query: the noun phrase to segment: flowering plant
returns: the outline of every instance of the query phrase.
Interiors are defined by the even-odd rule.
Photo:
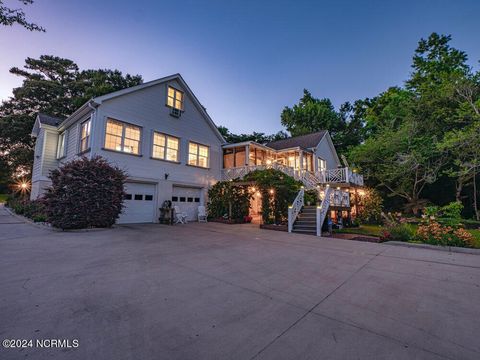
[[[468,247],[473,247],[474,241],[474,236],[461,227],[455,228],[456,227],[442,225],[433,219],[434,220],[429,219],[427,222],[419,226],[416,235],[417,239],[425,243],[434,245]]]

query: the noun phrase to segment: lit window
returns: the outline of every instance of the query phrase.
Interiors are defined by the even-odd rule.
[[[105,141],[105,147],[106,149],[118,151],[132,154],[139,155],[140,151],[140,144],[141,128],[137,126],[132,125],[123,123],[112,119],[108,119],[107,121]]]
[[[317,161],[318,171],[322,171],[326,169],[326,161],[320,158],[317,158]]]
[[[171,161],[178,161],[179,155],[179,140],[178,138],[155,132],[154,131],[153,146],[153,150],[152,157],[154,158],[166,160]]]
[[[65,143],[66,133],[64,132],[59,135],[57,149],[57,159],[59,159],[65,156]]]
[[[81,124],[81,128],[80,133],[81,134],[80,141],[80,152],[82,152],[88,150],[90,146],[90,142],[91,124],[91,120],[89,119]]]
[[[209,155],[209,148],[206,146],[190,142],[189,145],[189,151],[188,164],[191,165],[207,168],[208,167]]]
[[[183,110],[184,93],[179,90],[169,86],[168,88],[167,105],[171,107],[179,110]]]

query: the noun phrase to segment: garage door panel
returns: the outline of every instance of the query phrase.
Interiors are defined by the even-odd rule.
[[[172,200],[173,206],[178,206],[183,213],[184,211],[187,215],[187,221],[193,221],[197,220],[198,208],[201,204],[201,189],[197,188],[192,188],[175,186],[173,187]]]
[[[125,189],[126,195],[124,201],[124,208],[117,222],[118,224],[135,223],[150,223],[154,221],[155,215],[155,184],[137,183],[125,183]]]

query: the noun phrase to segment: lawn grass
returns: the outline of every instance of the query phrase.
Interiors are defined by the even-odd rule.
[[[474,247],[476,248],[480,248],[480,229],[470,229],[466,231],[470,232],[474,237],[475,239]]]
[[[0,203],[4,203],[7,199],[8,198],[8,194],[0,194]]]
[[[361,225],[358,227],[336,229],[332,230],[336,233],[344,233],[357,234],[369,236],[380,236],[381,228],[383,228],[379,225]]]

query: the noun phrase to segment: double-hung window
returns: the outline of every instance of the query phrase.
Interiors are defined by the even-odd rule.
[[[154,131],[153,138],[153,146],[152,157],[158,159],[177,162],[179,158],[179,139],[175,137],[160,133]]]
[[[81,124],[80,133],[80,152],[82,152],[88,150],[90,146],[91,123],[91,120],[89,119]]]
[[[106,127],[105,144],[106,149],[137,155],[140,155],[140,148],[141,128],[137,126],[125,123],[108,118]]]
[[[326,170],[326,161],[324,159],[318,158],[317,159],[317,165],[318,171],[321,171]]]
[[[168,86],[167,106],[183,111],[184,93],[181,91],[174,88],[170,86]]]
[[[63,158],[65,155],[65,145],[66,133],[65,131],[61,133],[58,138],[57,150],[57,154],[56,155],[57,159]]]
[[[190,165],[202,167],[207,168],[209,165],[209,149],[207,146],[191,142],[189,143],[189,147],[188,164]]]

